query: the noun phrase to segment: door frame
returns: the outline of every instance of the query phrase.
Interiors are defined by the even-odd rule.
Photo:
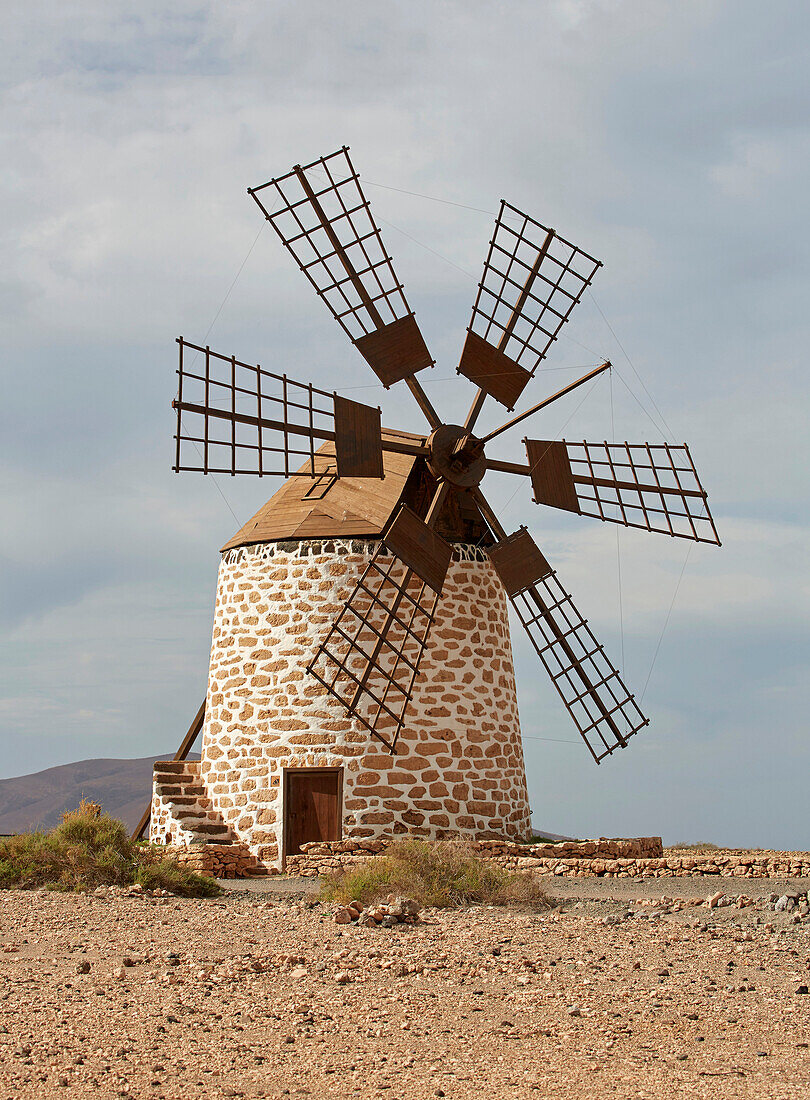
[[[289,775],[302,773],[311,774],[325,773],[337,775],[337,817],[340,836],[337,838],[342,840],[343,830],[343,788],[344,770],[343,766],[323,767],[290,766],[282,768],[282,800],[281,804],[282,822],[282,867],[286,866],[288,842],[288,830],[287,809],[289,794]]]

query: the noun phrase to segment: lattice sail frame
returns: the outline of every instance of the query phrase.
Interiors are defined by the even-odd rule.
[[[213,473],[293,476],[306,459],[309,477],[321,472],[316,463],[316,450],[324,439],[335,438],[334,395],[313,386],[221,354],[179,338],[178,396],[174,404],[177,412],[175,470]],[[184,458],[189,449],[184,444],[191,446],[196,458],[190,465]],[[200,427],[197,433],[189,429],[189,421]]]
[[[525,440],[536,502],[627,526],[718,545],[720,541],[707,502],[707,494],[703,488],[687,445],[611,443]]]
[[[248,191],[329,310],[387,387],[435,363],[420,333],[362,188],[346,147]],[[266,189],[276,197],[276,203],[267,203]]]
[[[392,752],[395,748],[413,692],[440,596],[381,543],[319,646],[307,669],[347,711]]]
[[[620,747],[625,747],[628,739],[649,723],[600,644],[553,571],[525,590],[509,597],[532,644],[585,743],[597,763]],[[577,669],[586,675],[587,687]]]
[[[476,372],[471,379],[511,408],[525,385],[534,374],[602,263],[502,199],[478,292],[473,306],[467,341],[459,368],[460,373],[472,377],[471,364],[483,353],[477,341],[482,340],[498,353],[490,367],[497,379],[499,362],[506,373],[509,365],[499,360],[502,355],[519,369],[505,392],[496,381],[489,389]]]

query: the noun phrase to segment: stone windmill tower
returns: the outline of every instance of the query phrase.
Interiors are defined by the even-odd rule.
[[[460,424],[443,422],[415,376],[433,363],[384,246],[346,147],[249,192],[384,387],[404,381],[424,414],[430,430],[421,436],[382,428],[380,411],[180,339],[175,471],[285,476],[284,485],[222,549],[207,696],[174,761],[157,765],[151,816],[151,838],[180,844],[198,840],[241,846],[260,866],[277,867],[304,842],[408,833],[521,839],[529,833],[529,816],[508,620],[510,601],[596,763],[626,743],[648,722],[525,527],[508,536],[479,486],[489,468],[531,478],[536,503],[699,541],[720,543],[687,447],[525,440],[528,464],[502,462],[484,454],[490,440],[610,367],[607,362],[480,439],[473,431],[487,395],[512,410],[601,264],[504,201],[501,205],[458,370],[478,388],[468,413]],[[201,762],[184,759],[201,730]]]

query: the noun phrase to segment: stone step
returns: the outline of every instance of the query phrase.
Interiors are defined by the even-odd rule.
[[[198,797],[206,795],[206,789],[201,785],[166,783],[158,780],[156,787],[158,793],[171,800],[179,796],[187,796]]]
[[[215,817],[208,813],[207,808],[201,807],[195,802],[186,807],[181,807],[176,810],[173,815],[174,818],[181,821],[196,820],[203,822],[219,824]]]
[[[154,771],[164,773],[180,773],[187,772],[188,768],[188,761],[157,761],[154,765]]]
[[[223,823],[209,822],[200,823],[195,825],[191,831],[205,834],[211,836],[232,835],[229,827]]]
[[[161,768],[154,768],[153,770],[155,779],[161,780],[165,783],[199,783],[199,771],[165,771]]]
[[[173,806],[186,806],[193,805],[208,809],[211,805],[211,800],[203,795],[182,793],[173,795],[168,799]]]

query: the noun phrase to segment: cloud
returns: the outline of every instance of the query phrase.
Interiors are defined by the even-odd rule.
[[[382,406],[385,423],[414,430],[422,425],[407,392],[382,391],[262,222],[245,189],[348,141],[437,364],[424,385],[447,420],[461,419],[472,392],[454,373],[499,198],[504,196],[606,261],[526,399],[535,400],[607,355],[617,366],[582,402],[569,397],[530,424],[539,437],[660,439],[662,412],[676,442],[690,440],[725,546],[693,548],[644,698],[655,723],[631,751],[595,770],[577,746],[526,740],[533,795],[542,825],[560,831],[648,832],[741,834],[788,843],[800,833],[801,784],[778,761],[803,758],[803,662],[807,644],[807,483],[806,380],[808,232],[801,217],[808,185],[807,71],[801,50],[808,15],[802,4],[632,3],[619,0],[517,0],[498,21],[480,4],[448,3],[266,5],[247,0],[111,5],[94,0],[44,6],[36,0],[9,18],[0,49],[5,155],[2,179],[4,267],[0,281],[0,322],[7,365],[0,416],[0,482],[3,492],[3,739],[8,769],[23,770],[96,754],[142,755],[179,739],[203,689],[219,545],[268,497],[275,484],[171,476],[175,337],[182,335]],[[533,507],[526,489],[505,475],[487,480],[505,526],[527,523],[614,657],[622,649],[615,528]],[[627,680],[644,685],[687,551],[680,541],[619,532]],[[523,723],[528,736],[576,737],[516,634]],[[523,459],[517,432],[497,448],[500,457]],[[480,424],[495,427],[505,415],[489,406]]]

